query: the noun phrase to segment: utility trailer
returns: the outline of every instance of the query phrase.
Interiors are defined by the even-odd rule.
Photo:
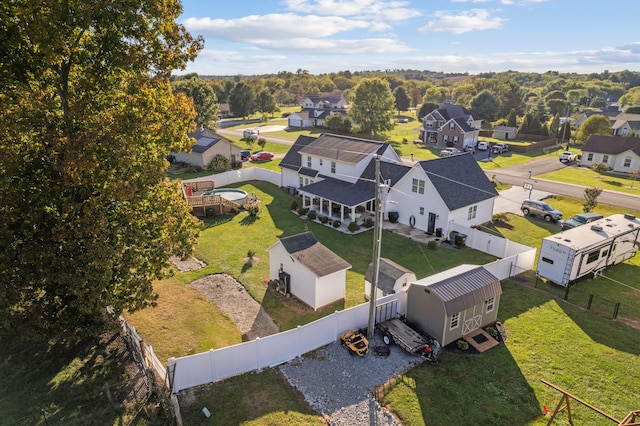
[[[618,264],[635,256],[639,245],[640,221],[632,214],[616,214],[585,225],[579,226],[543,239],[537,269],[537,276],[544,278],[558,285],[566,287],[574,281],[586,276],[598,276],[607,267]]]
[[[425,337],[412,328],[405,322],[398,318],[392,318],[379,323],[375,326],[383,335],[383,340],[386,345],[390,345],[394,343],[401,347],[406,352],[419,354],[426,357],[433,362],[437,362],[437,356],[440,351],[440,346],[438,342],[433,339],[429,339]]]

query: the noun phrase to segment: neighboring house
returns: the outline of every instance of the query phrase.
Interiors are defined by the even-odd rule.
[[[270,280],[279,279],[281,272],[289,275],[289,293],[315,310],[344,299],[346,292],[346,270],[351,268],[351,265],[320,243],[310,231],[283,238],[269,247]]]
[[[407,320],[435,339],[443,346],[473,333],[477,330],[496,322],[500,299],[502,293],[500,281],[483,266],[465,264],[430,276],[414,282],[410,285],[407,296]]]
[[[459,105],[447,104],[442,105],[422,118],[423,126],[418,129],[420,132],[420,138],[424,144],[429,144],[438,148],[442,148],[453,147],[462,150],[466,148],[472,148],[476,146],[478,141],[479,132],[481,128],[482,119],[471,111]]]
[[[410,284],[416,280],[416,276],[413,272],[393,261],[386,258],[380,258],[379,264],[377,288],[375,299],[389,295],[408,290]],[[373,280],[373,263],[371,263],[368,268],[365,275],[365,288],[364,292],[365,298],[369,299],[371,292],[371,287]]]
[[[219,105],[219,115],[218,113],[219,118],[228,118],[233,116],[233,115],[230,110],[230,107],[228,103],[222,103],[220,104]]]
[[[516,136],[519,130],[515,127],[503,126],[494,126],[492,137],[497,139],[506,140],[512,140],[516,139]]]
[[[289,187],[291,193],[297,192],[302,198],[302,206],[315,210],[319,216],[326,216],[344,223],[360,219],[362,213],[371,216],[375,211],[375,156],[380,158],[380,180],[383,185],[384,215],[388,220],[390,212],[401,223],[423,230],[429,234],[446,232],[451,222],[470,227],[491,221],[494,198],[498,196],[494,186],[488,179],[471,154],[465,153],[448,157],[418,162],[411,166],[405,165],[391,146],[385,143],[330,134],[323,134],[316,139],[305,136],[298,139],[280,163],[282,187]]]
[[[232,165],[241,161],[241,148],[211,131],[207,129],[201,128],[195,132],[187,134],[189,137],[194,138],[196,142],[191,148],[191,152],[172,153],[176,161],[190,164],[204,168],[208,166],[213,158],[218,154],[223,156],[228,159]]]
[[[629,173],[640,168],[640,137],[626,137],[595,135],[591,135],[582,147],[581,165],[589,167],[592,163],[599,162],[606,164],[614,171],[618,172]]]
[[[293,113],[288,117],[288,127],[295,128],[322,127],[324,126],[324,121],[327,117],[338,114],[345,118],[347,113],[343,110],[320,109],[310,108],[306,108],[301,111]]]
[[[614,136],[640,136],[640,114],[620,113],[611,120],[612,124],[611,128]]]
[[[332,96],[314,97],[307,97],[302,101],[302,105],[303,109],[323,109],[344,110],[348,108],[348,104],[346,100],[340,95],[330,95]]]

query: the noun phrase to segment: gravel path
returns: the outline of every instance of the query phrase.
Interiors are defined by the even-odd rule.
[[[386,409],[378,404],[372,396],[375,388],[408,369],[424,361],[422,357],[411,355],[394,345],[390,346],[390,356],[377,356],[373,350],[375,346],[384,346],[380,338],[376,336],[370,346],[370,352],[363,357],[349,355],[348,350],[337,342],[333,343],[280,366],[280,370],[292,386],[298,389],[313,408],[324,415],[329,425],[401,425]]]

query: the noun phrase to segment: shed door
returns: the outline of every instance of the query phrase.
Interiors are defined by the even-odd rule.
[[[470,319],[465,321],[463,324],[462,336],[468,334],[477,329],[480,328],[481,319],[482,317],[481,315],[477,315]]]

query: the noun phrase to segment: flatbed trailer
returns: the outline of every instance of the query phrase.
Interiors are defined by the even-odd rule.
[[[437,341],[427,338],[412,328],[405,322],[398,318],[393,318],[388,320],[378,323],[376,327],[383,335],[383,340],[386,345],[395,343],[408,353],[416,353],[430,358],[435,363],[440,347]]]

